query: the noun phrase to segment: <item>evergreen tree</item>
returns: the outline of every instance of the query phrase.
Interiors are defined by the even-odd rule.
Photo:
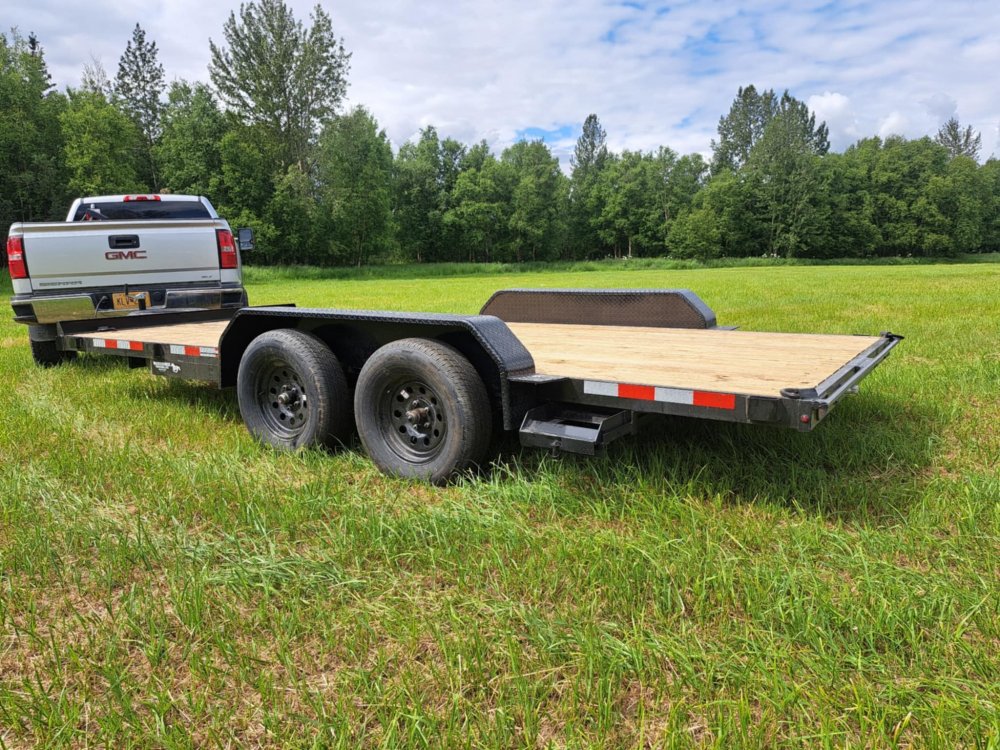
[[[147,140],[154,142],[160,133],[160,120],[162,109],[161,98],[165,89],[163,65],[158,62],[158,50],[155,42],[147,42],[145,32],[137,23],[119,63],[114,88],[115,93],[121,107],[139,126]]]
[[[160,136],[160,117],[163,110],[161,99],[165,86],[163,80],[163,67],[160,63],[155,42],[146,42],[146,33],[137,23],[132,31],[132,37],[125,46],[125,50],[118,62],[118,73],[115,77],[114,100],[138,127],[142,135],[140,150],[145,180],[155,190],[159,190],[160,184],[155,155],[156,143]]]
[[[609,152],[606,143],[606,131],[601,125],[596,114],[589,114],[585,121],[570,161],[572,173],[569,191],[569,231],[573,254],[579,257],[599,253],[605,244],[594,226],[599,209],[595,201],[594,189],[610,160]]]
[[[114,86],[115,101],[136,124],[142,134],[142,156],[148,181],[155,191],[159,189],[158,171],[155,162],[155,147],[161,131],[162,96],[165,90],[164,69],[158,60],[158,50],[155,42],[147,42],[144,30],[137,23],[119,63]]]
[[[601,125],[596,114],[588,114],[584,123],[581,134],[576,143],[570,162],[574,173],[583,179],[591,171],[599,171],[605,164],[608,158],[608,150],[606,144],[606,131]]]
[[[963,129],[956,117],[951,117],[938,131],[934,140],[947,149],[951,158],[962,156],[977,160],[981,149],[981,134],[973,130],[971,125]]]

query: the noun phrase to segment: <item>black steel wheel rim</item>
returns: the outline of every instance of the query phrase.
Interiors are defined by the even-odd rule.
[[[379,407],[379,426],[389,448],[407,462],[416,464],[430,462],[442,451],[448,428],[448,423],[441,399],[435,391],[423,381],[412,379],[396,380],[383,390]]]
[[[299,374],[285,361],[278,359],[270,359],[260,368],[255,385],[255,390],[261,415],[270,430],[277,435],[290,438],[299,435],[305,428],[309,420],[310,404]]]

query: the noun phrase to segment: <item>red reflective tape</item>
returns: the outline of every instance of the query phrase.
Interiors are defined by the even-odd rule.
[[[143,343],[138,341],[128,342],[128,348],[133,351],[143,351]]]
[[[618,389],[618,396],[621,398],[629,398],[639,400],[655,400],[655,387],[651,386],[624,384],[619,384]]]
[[[194,356],[196,357],[201,355],[200,347],[194,346],[184,346],[184,354],[188,356]]]
[[[693,396],[693,405],[697,406],[730,410],[735,410],[736,406],[736,395],[711,392],[698,391],[694,391]]]

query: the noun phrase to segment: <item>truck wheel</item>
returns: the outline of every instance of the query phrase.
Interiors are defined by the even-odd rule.
[[[333,352],[315,335],[292,329],[280,329],[263,333],[250,343],[240,362],[237,378],[237,393],[240,412],[250,433],[264,443],[286,450],[315,446],[335,448],[347,441],[352,427],[351,400],[343,369]]]
[[[491,411],[484,384],[470,362],[451,346],[435,341],[415,338],[396,341],[379,348],[367,361],[359,374],[354,402],[358,432],[367,453],[384,473],[401,477],[423,479],[435,484],[443,484],[458,473],[474,467],[482,460],[491,438]]]
[[[46,327],[38,326],[29,326],[29,339],[32,356],[36,365],[43,367],[51,367],[76,359],[77,352],[60,350],[56,341],[46,337]]]

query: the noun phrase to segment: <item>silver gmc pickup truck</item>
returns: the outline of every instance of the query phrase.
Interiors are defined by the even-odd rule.
[[[252,249],[253,241],[251,230],[240,230],[238,239],[205,197],[161,194],[83,197],[74,201],[64,222],[12,224],[7,241],[7,256],[14,294],[11,300],[16,322],[28,324],[33,356],[38,364],[54,364],[73,356],[73,352],[60,351],[56,345],[56,322],[141,315],[157,311],[238,308],[248,304],[242,281],[240,251]]]

